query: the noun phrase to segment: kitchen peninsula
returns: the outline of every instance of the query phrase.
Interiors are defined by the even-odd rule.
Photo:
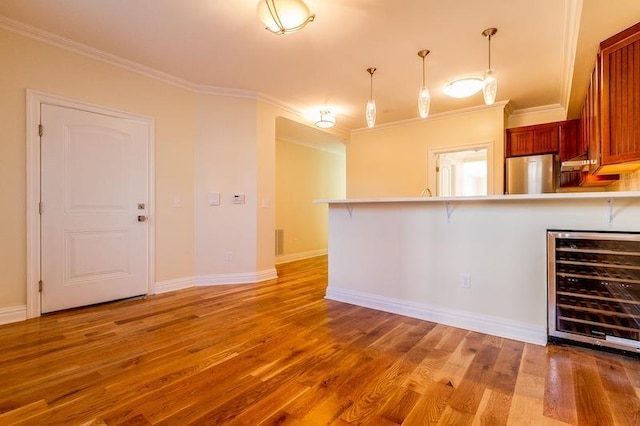
[[[547,340],[547,230],[604,231],[640,232],[640,191],[628,192],[564,193],[525,195],[504,195],[480,197],[457,197],[373,198],[315,201],[329,204],[329,281],[326,298],[427,320],[517,340],[544,345]]]

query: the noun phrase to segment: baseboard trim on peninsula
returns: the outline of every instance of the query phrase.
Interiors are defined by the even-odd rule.
[[[278,278],[276,268],[271,268],[266,270],[253,273],[242,273],[220,274],[202,275],[191,277],[170,280],[160,281],[155,284],[154,293],[159,294],[192,287],[197,286],[222,285],[239,284],[252,284],[268,280]]]
[[[458,311],[454,311],[418,303],[348,290],[328,287],[326,293],[326,299],[347,303],[433,322],[483,333],[539,345],[546,345],[547,339],[547,328],[540,328],[517,322],[504,319]]]
[[[296,253],[280,256],[275,257],[275,264],[281,264],[295,261],[300,260],[307,259],[320,256],[327,255],[328,251],[327,249],[320,249],[318,250],[308,251],[306,252]]]
[[[16,322],[23,321],[27,319],[27,309],[26,305],[12,307],[0,308],[0,325],[5,324]]]

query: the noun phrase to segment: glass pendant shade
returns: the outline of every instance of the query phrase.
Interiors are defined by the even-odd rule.
[[[429,113],[431,98],[429,90],[426,86],[422,86],[419,91],[418,98],[418,110],[420,118],[427,118]]]
[[[261,0],[258,4],[257,8],[259,17],[266,27],[267,30],[277,34],[286,34],[300,30],[308,23],[313,21],[315,17],[310,11],[307,5],[301,0]]]
[[[490,69],[485,72],[484,78],[483,93],[485,104],[490,105],[494,104],[496,98],[497,90],[497,80],[494,75],[492,70]]]
[[[366,110],[365,113],[367,125],[369,128],[373,128],[375,124],[376,118],[376,104],[373,98],[373,76],[376,70],[376,68],[371,67],[366,70],[370,75],[370,96],[366,106]]]
[[[419,117],[423,119],[428,118],[431,100],[430,92],[425,82],[426,81],[425,72],[425,59],[428,54],[429,56],[430,50],[424,49],[417,52],[417,54],[422,60],[422,84],[419,90],[418,97],[418,109]]]
[[[493,72],[491,64],[491,39],[497,32],[497,28],[488,28],[482,32],[482,35],[487,38],[488,42],[488,68],[484,75],[483,84],[483,94],[484,100],[486,105],[490,105],[494,104],[496,98],[497,92],[497,80]]]
[[[373,128],[375,124],[376,118],[376,105],[375,100],[371,99],[367,101],[366,110],[366,119],[367,125],[369,128]]]

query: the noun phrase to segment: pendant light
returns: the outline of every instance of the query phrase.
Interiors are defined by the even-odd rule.
[[[425,49],[417,52],[418,56],[422,58],[422,85],[419,90],[418,97],[418,110],[420,118],[424,119],[428,117],[430,106],[431,98],[429,90],[425,82],[425,57],[431,52]]]
[[[491,67],[491,39],[497,32],[497,28],[488,28],[482,32],[482,35],[488,39],[488,68],[484,76],[483,94],[485,103],[487,105],[492,105],[495,101],[496,96],[497,92],[497,80],[494,75],[493,71]]]
[[[372,67],[367,69],[367,71],[370,75],[370,97],[367,103],[366,108],[366,118],[368,128],[373,128],[375,124],[376,118],[376,104],[373,98],[372,94],[373,80],[373,76],[377,69]]]
[[[266,27],[267,30],[275,34],[288,34],[299,30],[314,20],[315,15],[311,13],[307,5],[301,0],[260,0],[257,7],[259,17]]]

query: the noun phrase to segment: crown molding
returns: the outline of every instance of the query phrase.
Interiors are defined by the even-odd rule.
[[[0,28],[56,47],[130,71],[195,93],[240,98],[259,100],[295,115],[303,117],[300,110],[276,98],[254,91],[195,84],[192,82],[135,62],[103,51],[27,24],[2,16],[0,16]]]
[[[315,143],[295,138],[278,136],[276,140],[297,145],[337,155],[345,156],[346,152],[346,145],[344,141],[339,139],[336,136],[336,143],[341,143],[344,147],[342,150],[331,146],[324,145],[319,143]]]
[[[6,17],[0,16],[0,27],[7,30],[29,38],[49,44],[72,52],[81,55],[140,74],[153,78],[157,80],[192,91],[197,91],[199,87],[188,81],[120,57],[89,46],[43,30],[33,26],[16,21]]]
[[[555,112],[553,111],[560,112],[566,114],[566,109],[563,105],[559,104],[548,104],[550,105],[545,105],[515,110],[511,112],[510,116],[524,115],[529,114],[539,113],[546,112]]]
[[[369,132],[378,130],[404,126],[419,123],[429,122],[430,121],[447,118],[464,115],[471,113],[496,109],[505,109],[511,100],[504,100],[506,101],[495,102],[492,106],[482,105],[476,106],[429,115],[428,119],[414,118],[376,125],[374,128],[361,128],[352,130],[351,135],[356,134]]]

